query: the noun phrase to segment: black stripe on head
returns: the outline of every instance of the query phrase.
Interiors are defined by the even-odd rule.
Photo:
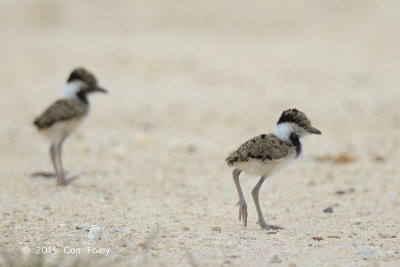
[[[308,129],[311,127],[311,123],[308,119],[304,113],[296,109],[291,109],[284,111],[281,116],[277,123],[278,124],[287,122],[294,123],[303,128]]]
[[[67,82],[78,81],[80,81],[85,82],[88,86],[93,88],[97,87],[97,81],[94,75],[85,69],[83,68],[77,68],[73,70],[68,79]]]
[[[70,75],[67,81],[68,82],[77,81],[75,80],[81,81],[81,78],[79,74],[75,71],[73,71]]]
[[[296,109],[291,109],[284,111],[281,116],[278,122],[279,125],[279,123],[290,122],[295,122],[295,118],[297,115],[299,111]]]

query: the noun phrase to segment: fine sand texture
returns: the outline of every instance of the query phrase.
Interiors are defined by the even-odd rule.
[[[95,266],[400,266],[400,52],[400,5],[398,1],[252,1],[223,0],[219,1],[97,1],[5,0],[0,2],[0,221],[0,266],[12,261],[18,266],[42,259],[42,265],[53,264],[67,266],[84,262]],[[267,179],[260,191],[260,204],[268,223],[282,226],[284,231],[260,230],[251,190],[260,178],[242,174],[240,179],[248,206],[248,228],[238,218],[238,197],[231,172],[224,160],[227,155],[248,139],[262,133],[270,133],[283,110],[294,107],[306,113],[312,122],[324,134],[303,138],[303,154],[291,167]],[[109,90],[109,95],[92,95],[90,116],[78,131],[65,142],[63,158],[69,177],[79,175],[68,187],[57,187],[55,179],[31,178],[30,174],[37,171],[52,171],[48,142],[37,131],[31,122],[51,103],[62,96],[62,86],[71,70],[82,65],[96,74],[101,85]]]

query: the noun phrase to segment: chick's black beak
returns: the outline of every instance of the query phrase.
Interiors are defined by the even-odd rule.
[[[108,93],[108,91],[100,87],[98,87],[92,90],[94,91],[91,92],[97,92]]]
[[[312,134],[322,135],[321,134],[323,133],[321,131],[313,127],[311,127],[308,132]]]

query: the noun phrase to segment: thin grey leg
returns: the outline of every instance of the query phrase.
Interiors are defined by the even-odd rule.
[[[68,182],[65,177],[62,160],[62,149],[63,143],[65,140],[67,136],[66,134],[60,141],[57,145],[57,153],[59,170],[59,174],[57,177],[57,185],[67,185],[68,183]]]
[[[271,229],[275,230],[284,229],[278,226],[266,224],[259,204],[259,192],[262,185],[266,178],[265,177],[261,177],[259,181],[253,189],[252,191],[252,195],[256,208],[258,216],[258,222],[257,222],[261,227],[261,228],[269,230]]]
[[[238,169],[234,169],[232,173],[233,177],[236,187],[239,197],[239,204],[238,202],[239,208],[239,220],[243,219],[244,225],[244,227],[247,227],[247,219],[248,215],[247,210],[247,204],[244,197],[240,184],[239,180],[239,176],[241,172],[242,171]]]
[[[56,147],[54,143],[52,143],[50,150],[50,152],[52,163],[54,167],[56,174],[57,178],[59,176],[59,172],[58,165],[56,157],[57,157],[56,151]]]
[[[50,148],[50,153],[52,162],[55,172],[56,173],[46,172],[36,172],[31,174],[31,177],[43,177],[47,178],[54,177],[58,177],[59,173],[58,164],[56,157],[57,157],[56,148],[55,144],[53,142]]]

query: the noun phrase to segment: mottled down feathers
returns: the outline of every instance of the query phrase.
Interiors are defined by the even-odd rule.
[[[238,162],[244,162],[248,161],[252,159],[256,159],[264,161],[267,160],[274,160],[286,157],[290,154],[292,148],[290,143],[285,141],[281,140],[272,134],[267,135],[263,134],[253,138],[249,140],[243,144],[235,151],[230,154],[226,159],[227,165],[232,166]]]
[[[37,118],[34,122],[38,129],[42,129],[47,128],[53,125],[54,123],[67,120],[76,119],[80,118],[87,114],[88,108],[86,104],[79,100],[75,99],[63,99],[57,101],[52,105],[46,109],[42,115]]]

